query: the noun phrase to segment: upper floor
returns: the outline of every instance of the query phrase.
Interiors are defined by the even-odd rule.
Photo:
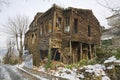
[[[53,5],[51,8],[44,13],[37,13],[37,14],[34,19],[30,26],[29,32],[30,30],[32,34],[30,35],[33,37],[35,36],[39,38],[48,37],[55,37],[59,38],[69,36],[71,37],[69,38],[75,41],[78,41],[92,43],[99,44],[100,40],[101,33],[100,29],[100,25],[98,21],[94,15],[93,14],[92,10],[84,9],[73,8],[71,7],[65,9],[60,7],[56,5]]]

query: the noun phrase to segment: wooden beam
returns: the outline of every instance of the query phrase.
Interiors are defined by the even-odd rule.
[[[90,59],[92,59],[92,53],[91,50],[92,52],[91,48],[91,44],[89,44],[89,49],[90,55]]]
[[[69,56],[73,56],[73,62],[72,60],[73,63],[74,61],[74,52],[73,55],[72,54],[72,45],[71,40],[69,41],[70,45],[70,54],[71,55]],[[70,62],[71,63],[71,60],[69,60]],[[72,57],[70,57],[70,58],[71,58]]]
[[[82,43],[80,43],[80,60],[84,59],[83,58],[83,54],[82,56],[83,53],[82,48]]]
[[[70,56],[72,53],[72,47],[71,40],[69,41],[70,45]]]
[[[94,45],[94,57],[98,57],[96,55],[96,45]]]
[[[55,32],[56,22],[56,12],[54,12],[53,21],[53,30],[51,31]]]

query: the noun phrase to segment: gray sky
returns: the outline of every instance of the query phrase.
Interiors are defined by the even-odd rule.
[[[109,11],[109,10],[106,9],[98,4],[97,4],[96,0],[9,0],[10,4],[9,6],[5,7],[5,5],[2,9],[2,12],[0,14],[0,28],[2,27],[2,23],[3,24],[7,21],[8,17],[13,17],[17,14],[25,15],[29,17],[31,23],[31,21],[32,21],[34,17],[37,12],[45,12],[47,10],[55,3],[60,6],[63,7],[73,7],[87,9],[92,9],[92,10],[94,14],[97,18],[102,26],[104,26],[108,28],[107,22],[105,18],[111,15]],[[8,37],[4,37],[6,36],[2,33],[0,33],[0,49],[5,47],[6,45],[6,38]]]

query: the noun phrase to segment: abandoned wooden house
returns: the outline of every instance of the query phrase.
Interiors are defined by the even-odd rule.
[[[78,62],[83,59],[91,59],[95,57],[96,55],[96,46],[100,44],[100,35],[101,37],[100,29],[100,25],[98,21],[94,15],[93,14],[92,10],[84,9],[73,8],[71,7],[65,9],[58,6],[54,4],[50,9],[43,13],[37,13],[29,27],[29,29],[28,31],[25,35],[25,49],[29,50],[29,53],[33,54],[33,64],[38,66],[39,65],[41,60],[45,59],[48,55],[48,52],[51,51],[51,59],[53,60],[60,61],[64,63],[74,63]]]

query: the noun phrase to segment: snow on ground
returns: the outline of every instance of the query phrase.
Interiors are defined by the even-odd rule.
[[[14,66],[6,64],[5,65],[1,64],[0,65],[0,80],[27,80],[27,79],[23,77],[23,75],[19,73],[16,67],[17,66]]]
[[[91,65],[85,66],[86,72],[93,73],[97,76],[106,75],[104,71],[105,70],[105,66],[100,64],[94,64],[96,65]]]
[[[85,77],[82,73],[80,74],[76,74],[77,70],[78,69],[71,69],[73,70],[62,67],[58,67],[57,70],[52,70],[49,72],[48,73],[52,75],[58,76],[64,78],[66,78],[70,80],[81,80],[78,78],[85,78]],[[108,69],[113,69],[114,67],[114,65],[113,64],[107,67],[103,66],[105,65],[99,64],[94,64],[96,65],[88,65],[81,68],[79,69],[83,69],[84,67],[85,71],[86,72],[95,74],[95,76],[101,76],[102,78],[102,80],[112,80],[106,75],[105,70]],[[120,65],[120,60],[118,60],[113,56],[104,61],[105,64],[107,63],[116,62],[114,63],[119,63]],[[45,69],[42,67],[40,67],[39,71],[43,71],[44,73]]]
[[[107,61],[106,59],[104,63],[108,63],[113,62],[116,60],[115,56],[113,56],[109,58],[108,59]]]
[[[55,70],[50,70],[47,72],[46,72],[44,67],[42,66],[37,69],[36,70],[44,72],[48,74],[60,77],[65,78],[71,80],[79,80],[85,78],[84,74],[82,73],[77,73],[77,70],[79,70],[75,68],[71,69],[68,69],[63,67],[59,67]],[[108,69],[113,69],[114,67],[114,65],[113,64],[109,66],[106,67],[105,65],[101,64],[97,64],[93,65],[89,65],[79,68],[81,69],[85,69],[85,72],[87,72],[91,74],[91,73],[95,75],[96,76],[101,76],[102,78],[102,80],[112,80],[106,75],[105,70]],[[120,64],[120,60],[118,60],[113,56],[104,61],[104,64],[111,63],[112,62]]]
[[[110,79],[106,74],[104,70],[106,69],[104,65],[98,64],[94,64],[96,65],[89,65],[84,67],[87,69],[86,72],[93,73],[97,76],[102,76],[102,80],[110,80]]]
[[[83,78],[85,77],[81,74],[77,75],[76,73],[76,69],[71,70],[66,68],[61,67],[61,69],[60,67],[57,71],[53,71],[52,75],[53,75],[64,78],[71,80],[79,80],[79,77]]]
[[[46,79],[39,76],[31,73],[23,69],[19,66],[20,67],[17,66],[19,69],[25,72],[30,75],[35,77],[41,80],[48,80],[50,79]]]
[[[0,80],[11,80],[11,78],[9,74],[4,67],[0,66]]]
[[[76,68],[72,69],[68,69],[63,67],[58,67],[57,70],[51,70],[47,73],[49,74],[60,77],[65,78],[71,80],[80,80],[80,77],[82,79],[86,77],[82,74],[84,73],[78,74],[77,73],[77,69]],[[107,77],[105,72],[103,71],[106,69],[104,65],[98,64],[94,64],[96,65],[88,65],[81,68],[79,69],[83,69],[84,67],[85,71],[86,72],[93,73],[97,76],[103,76],[102,79],[103,80],[110,80],[109,77]],[[39,70],[39,71],[43,71],[44,73],[44,69],[42,66]]]
[[[37,78],[41,80],[48,80],[48,79],[40,77],[40,76],[34,74],[27,71],[22,68],[22,67],[26,66],[25,67],[31,68],[31,62],[32,62],[30,58],[30,61],[25,61],[21,63],[23,64],[17,65],[15,66],[24,72],[28,74]]]
[[[113,69],[114,67],[114,65],[111,65],[106,68],[108,69]]]
[[[113,63],[119,65],[120,65],[120,60],[118,60],[114,57],[116,56],[113,56],[104,61],[104,64]],[[115,66],[112,64],[111,64],[105,68],[109,69],[113,69]]]
[[[107,76],[103,76],[102,79],[103,80],[112,80]]]

